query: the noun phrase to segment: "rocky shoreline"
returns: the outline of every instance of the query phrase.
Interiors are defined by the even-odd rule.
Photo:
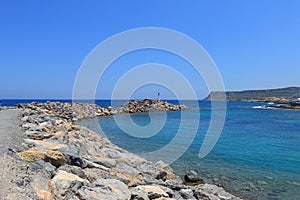
[[[228,199],[240,199],[228,193],[222,188],[214,185],[206,184],[194,173],[187,174],[183,180],[174,173],[172,169],[161,161],[154,163],[148,161],[124,150],[111,143],[104,137],[86,128],[75,124],[78,120],[124,113],[130,113],[183,110],[188,108],[182,105],[174,105],[162,101],[145,99],[147,100],[129,102],[119,108],[103,108],[97,105],[76,103],[64,103],[56,102],[21,104],[17,106],[21,111],[22,130],[27,137],[21,145],[9,149],[10,156],[18,161],[20,166],[14,167],[18,171],[18,175],[14,180],[16,191],[26,193],[27,199],[42,199],[46,200],[61,199],[83,200],[88,199],[119,199],[142,200],[155,199],[160,200],[167,199],[205,199],[209,200]]]

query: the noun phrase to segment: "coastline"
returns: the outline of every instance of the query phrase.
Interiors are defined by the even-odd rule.
[[[32,180],[20,185],[33,193],[30,196],[42,199],[86,199],[90,199],[96,197],[95,199],[104,199],[109,197],[109,199],[240,199],[224,191],[224,189],[217,186],[203,183],[198,184],[200,179],[190,180],[191,184],[184,184],[183,180],[173,172],[171,168],[162,162],[152,163],[143,159],[116,146],[100,135],[84,127],[73,124],[79,120],[83,119],[116,114],[115,109],[104,109],[96,105],[72,103],[47,102],[49,103],[36,103],[19,105],[21,114],[22,128],[27,137],[22,145],[11,149],[12,155],[17,161],[20,157],[31,173],[26,173],[26,180]]]

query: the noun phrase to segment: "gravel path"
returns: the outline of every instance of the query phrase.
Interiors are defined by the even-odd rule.
[[[25,136],[24,132],[21,130],[20,125],[21,123],[18,117],[20,113],[20,110],[14,109],[16,110],[11,109],[5,110],[0,111],[0,172],[0,199],[7,199],[5,200],[14,199],[29,199],[26,194],[21,188],[17,188],[16,181],[22,173],[21,170],[24,163],[18,159],[17,159],[15,154],[9,151],[9,148],[15,149],[17,147],[21,145]]]
[[[20,114],[20,110],[14,109],[15,110],[11,109],[10,110],[6,110],[0,111],[0,155],[1,157],[8,152],[8,147],[13,147],[22,143],[24,136],[24,132],[20,129],[20,125],[21,123],[19,119],[18,121],[18,115]]]

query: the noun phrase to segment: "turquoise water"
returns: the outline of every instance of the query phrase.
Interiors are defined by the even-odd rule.
[[[200,102],[201,110],[182,111],[188,116],[188,121],[182,129],[188,133],[190,128],[197,125],[196,112],[200,112],[201,118],[197,134],[190,147],[177,161],[172,164],[173,169],[179,174],[182,175],[191,169],[198,171],[206,182],[213,183],[224,187],[230,192],[241,196],[246,199],[300,199],[300,110],[255,109],[252,107],[264,105],[260,103],[242,102],[228,102],[228,107],[225,125],[220,138],[217,144],[207,157],[203,159],[199,159],[198,154],[210,120],[210,109],[209,102]],[[142,152],[149,152],[160,149],[169,143],[174,138],[180,123],[181,112],[169,112],[167,115],[167,120],[163,128],[159,133],[152,137],[143,139],[130,136],[125,133],[117,126],[113,117],[100,118],[99,120],[102,130],[110,141],[127,150],[138,154]],[[148,114],[134,114],[130,116],[135,122],[141,126],[145,126],[151,122]],[[93,122],[89,120],[81,123],[95,130],[99,131]],[[160,113],[155,113],[155,115],[160,115]],[[187,102],[188,105],[193,102]]]

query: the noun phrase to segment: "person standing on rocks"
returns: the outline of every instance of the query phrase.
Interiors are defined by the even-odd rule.
[[[0,102],[0,110],[1,112],[2,103],[1,99]]]

